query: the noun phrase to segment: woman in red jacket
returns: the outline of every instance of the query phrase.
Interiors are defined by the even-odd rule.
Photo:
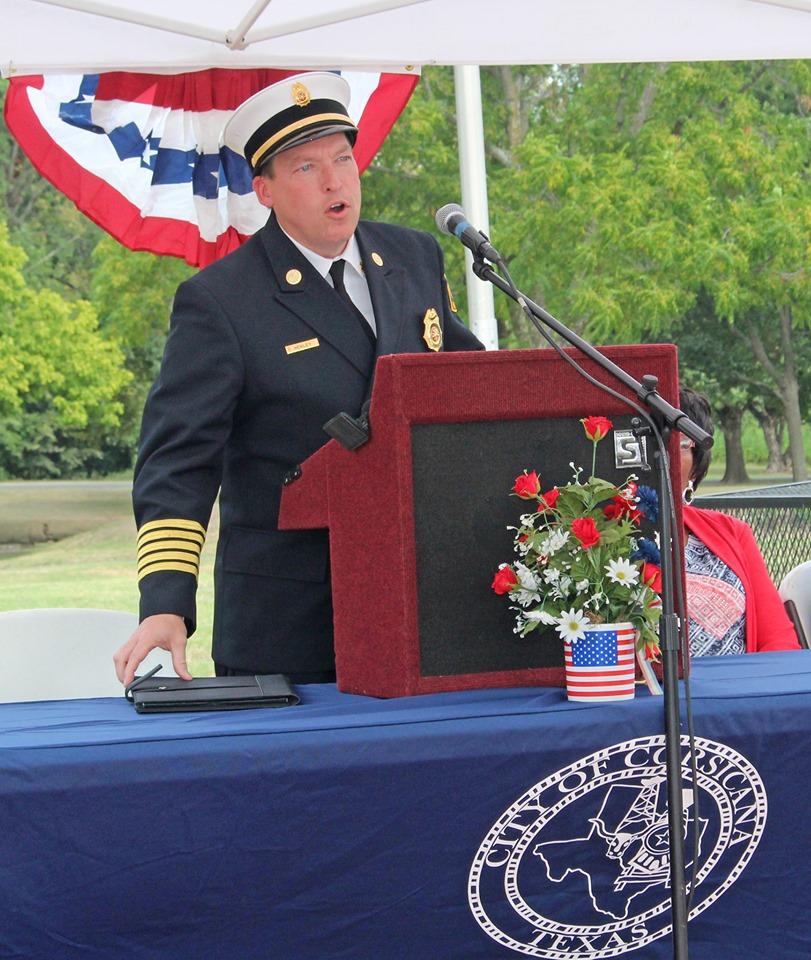
[[[799,648],[797,636],[769,574],[751,529],[746,523],[724,513],[687,506],[683,510],[685,533],[685,559],[690,650],[692,656],[724,655]],[[684,495],[686,503],[707,473],[711,452],[695,448],[692,440],[682,436],[681,445],[682,477],[689,477]],[[708,433],[714,432],[708,399],[690,388],[682,388],[680,395],[680,408]]]

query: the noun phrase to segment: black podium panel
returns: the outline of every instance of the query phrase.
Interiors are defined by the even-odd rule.
[[[494,594],[490,586],[499,564],[517,559],[512,547],[514,532],[506,528],[517,525],[520,515],[532,509],[535,504],[509,495],[515,479],[524,469],[538,473],[543,491],[572,481],[574,464],[590,475],[593,448],[577,418],[544,418],[536,419],[423,424],[412,426],[412,460],[421,672],[427,677],[532,668],[563,667],[563,645],[553,629],[537,630],[525,639],[512,632],[515,622],[508,598]],[[652,476],[635,469],[616,469],[612,431],[597,447],[596,475],[619,484],[635,473],[641,483],[653,483]],[[612,418],[615,429],[630,429],[630,416]],[[652,537],[654,530],[646,524],[645,535]]]

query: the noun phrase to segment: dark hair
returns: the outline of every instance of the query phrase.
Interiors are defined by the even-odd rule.
[[[707,397],[689,387],[681,387],[679,398],[679,405],[682,411],[701,428],[711,435],[714,435],[714,425],[712,419],[710,403]],[[711,459],[711,450],[693,447],[693,466],[690,478],[683,479],[692,479],[694,488],[698,487],[707,474]]]
[[[274,157],[272,156],[264,161],[255,172],[254,176],[266,176],[271,179],[273,178],[273,163]]]

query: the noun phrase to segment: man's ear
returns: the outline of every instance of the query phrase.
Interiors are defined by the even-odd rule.
[[[268,208],[272,208],[272,191],[269,178],[265,176],[254,176],[252,183],[253,191],[262,205]]]

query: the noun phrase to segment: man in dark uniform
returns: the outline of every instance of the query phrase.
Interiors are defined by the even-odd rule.
[[[200,556],[214,500],[220,493],[220,533],[216,554],[213,656],[218,674],[285,672],[296,683],[335,679],[327,531],[278,531],[276,527],[283,478],[328,439],[322,426],[341,411],[357,415],[366,400],[376,355],[483,348],[457,317],[444,274],[441,248],[429,234],[381,223],[359,222],[361,189],[352,149],[357,131],[347,112],[349,85],[335,73],[311,73],[289,78],[255,95],[235,112],[222,135],[227,146],[244,153],[254,172],[253,188],[260,202],[272,210],[267,225],[235,252],[183,283],[177,291],[162,367],[146,403],[133,492],[138,539],[141,626],[114,657],[119,679],[128,684],[148,651],[158,646],[171,651],[177,675],[189,679],[185,658],[186,639],[195,628],[195,598]]]

